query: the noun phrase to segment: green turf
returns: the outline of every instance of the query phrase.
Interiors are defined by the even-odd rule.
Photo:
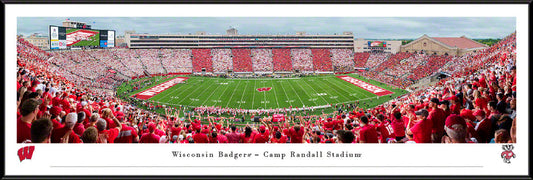
[[[297,107],[306,107],[333,104],[352,103],[355,101],[368,102],[367,107],[372,107],[382,103],[391,99],[389,95],[383,96],[378,99],[376,95],[349,83],[332,75],[321,76],[287,79],[274,79],[270,78],[262,79],[232,79],[199,77],[191,76],[185,84],[179,84],[172,87],[149,99],[149,101],[153,101],[172,106],[186,105],[187,106],[215,106],[248,109],[263,109]],[[405,94],[405,90],[391,88],[378,82],[371,80],[370,83],[376,85],[393,92],[392,98]],[[127,94],[130,96],[144,90],[168,80],[161,77],[155,77],[149,80],[153,82],[151,85]],[[124,84],[118,90],[119,94],[125,90],[131,88],[128,84]],[[271,87],[271,91],[261,92],[257,91],[256,88]],[[363,80],[365,79],[355,74],[348,75]]]

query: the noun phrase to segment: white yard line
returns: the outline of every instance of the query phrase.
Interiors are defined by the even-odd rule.
[[[303,80],[307,85],[313,89],[314,92],[315,90],[315,94],[316,92],[318,97],[318,93],[307,81]],[[325,100],[323,96],[320,96],[324,101],[327,105],[328,104],[330,103],[326,100]]]
[[[183,87],[184,86],[181,86],[177,88],[171,91],[171,92],[164,96],[160,98],[157,99],[160,100],[164,99],[168,96],[172,94],[179,89]],[[163,82],[161,83],[160,83],[154,86],[150,87],[151,88],[163,83],[165,83]],[[180,84],[176,84],[173,86],[169,88],[172,88],[177,85],[178,85]],[[171,79],[177,78],[175,77]],[[157,96],[156,94],[154,97]],[[163,92],[167,91],[166,90],[164,91]],[[166,89],[168,90],[170,89]]]
[[[213,90],[211,94],[207,97],[205,101],[201,103],[202,105],[209,100],[210,100],[210,98],[216,91],[221,85],[220,86],[220,80],[219,82],[211,83],[214,84],[219,84],[215,89],[216,90]]]
[[[302,91],[304,89],[300,84],[299,82],[294,83],[297,84],[301,89],[302,87]],[[312,98],[313,97],[309,95],[305,89],[304,92],[308,97]],[[316,105],[319,105],[315,102],[317,101],[312,101],[316,107]],[[327,104],[327,101],[326,102]]]
[[[337,88],[330,88],[332,89],[344,97],[348,99],[352,99],[351,98],[346,96],[342,93],[340,93],[340,92],[335,89]],[[326,80],[325,82],[329,84],[331,84],[338,88],[340,88],[334,83],[330,82]],[[348,93],[350,92],[347,92],[343,90],[344,92]]]
[[[221,99],[222,95],[223,97],[224,95],[227,90],[227,88],[228,90],[230,86],[231,87],[229,83],[229,81],[226,88],[223,92],[218,98],[219,99]],[[216,102],[215,106],[219,103],[217,102]]]
[[[298,94],[295,90],[293,86],[291,86],[293,85],[289,83],[289,84],[295,93],[297,95],[303,106],[305,106],[305,104],[302,100]]]
[[[257,92],[253,91],[253,95],[252,104],[252,108],[253,108],[255,100],[255,93]],[[256,86],[256,81],[254,81],[254,91],[257,87]]]
[[[235,88],[231,96],[230,95],[230,100],[229,98],[227,105],[226,103],[226,108],[228,106],[231,101],[231,99],[232,99],[234,94],[237,89],[238,88]],[[240,83],[236,86],[234,87],[240,87],[238,85],[241,83],[239,82]]]
[[[277,108],[280,108],[278,98],[276,94],[275,90],[273,90],[274,92],[275,97],[277,105]],[[271,82],[272,86],[272,88],[274,88],[274,84],[272,80]]]
[[[243,103],[242,102],[244,95],[246,91],[246,89],[248,85],[249,84],[251,83],[246,83],[245,89],[244,87],[245,92],[243,92],[241,96],[240,103],[238,103],[239,105],[239,110],[240,108]]]
[[[280,85],[283,90],[288,102],[291,107],[292,105],[291,100],[289,98],[284,88],[283,89],[283,84],[281,81]]]
[[[346,84],[349,82],[343,81],[347,83],[339,83],[349,88],[350,88],[353,86],[360,88],[358,90],[359,93],[359,91],[362,92],[369,92],[364,89],[358,86],[351,84],[352,85]],[[372,97],[367,95],[364,93],[360,93],[363,95],[368,98],[368,97]],[[358,78],[352,77],[353,78],[357,79]],[[350,75],[349,77],[351,77]],[[337,78],[336,76],[335,78]],[[369,82],[368,84],[370,84]]]
[[[192,94],[194,93],[190,93],[182,99],[181,98],[180,102],[177,103],[181,103],[184,99],[186,99]],[[197,87],[193,92],[195,92],[201,87],[203,86],[200,85],[198,86]],[[201,82],[203,83],[206,81]]]

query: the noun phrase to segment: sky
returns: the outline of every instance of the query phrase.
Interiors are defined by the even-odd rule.
[[[66,20],[84,22],[92,26],[92,29],[116,30],[116,35],[123,35],[125,30],[133,30],[138,33],[159,34],[183,34],[194,33],[198,31],[204,31],[210,34],[226,34],[226,30],[232,27],[236,28],[239,34],[289,34],[293,35],[298,31],[304,31],[308,34],[340,34],[345,31],[350,31],[354,33],[355,38],[376,39],[415,39],[425,34],[431,37],[459,37],[464,35],[469,38],[503,38],[516,30],[516,18],[512,17],[17,17],[17,33],[26,36],[36,33],[47,35],[49,25],[60,25]]]

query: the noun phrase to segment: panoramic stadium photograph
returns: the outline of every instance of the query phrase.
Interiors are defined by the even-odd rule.
[[[134,17],[17,17],[17,73],[16,77],[17,143],[158,143],[173,144],[196,143],[315,143],[319,144],[340,143],[408,144],[431,143],[516,143],[516,18],[512,17]]]

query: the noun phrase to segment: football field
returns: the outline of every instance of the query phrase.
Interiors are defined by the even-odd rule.
[[[299,107],[312,107],[333,104],[352,103],[356,101],[373,102],[383,102],[406,93],[406,91],[401,89],[395,89],[388,86],[372,80],[369,81],[355,74],[350,74],[351,77],[359,79],[392,92],[394,94],[386,95],[380,97],[364,89],[339,78],[334,75],[294,78],[287,78],[235,79],[215,78],[190,76],[185,83],[177,84],[148,99],[148,101],[153,101],[172,106],[186,105],[187,106],[216,106],[243,109],[261,109]],[[158,80],[150,86],[128,94],[130,96],[171,79],[169,78],[165,80]]]

